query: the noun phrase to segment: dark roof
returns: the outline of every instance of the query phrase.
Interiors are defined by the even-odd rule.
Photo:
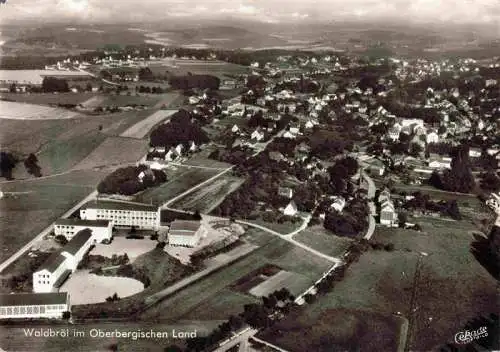
[[[72,272],[72,270],[68,269],[62,273],[62,274],[56,281],[53,286],[54,287],[59,289],[66,280]]]
[[[61,253],[61,249],[51,255],[40,267],[37,271],[47,270],[51,273],[55,271],[66,259]]]
[[[169,231],[169,235],[186,236],[193,236],[200,227],[201,226],[200,221],[182,220],[176,220],[171,223],[171,225]]]
[[[74,255],[81,249],[84,244],[88,242],[88,240],[92,237],[92,233],[90,229],[83,229],[76,234],[62,249],[63,252],[67,252],[73,255]]]
[[[108,227],[110,222],[109,220],[86,220],[76,219],[72,218],[74,219],[60,219],[55,222],[56,225],[63,225],[76,226],[97,227]]]
[[[0,295],[0,306],[12,306],[35,305],[44,305],[65,304],[68,300],[68,292],[60,292],[58,293],[40,293],[8,294],[4,294]]]
[[[92,201],[83,205],[81,209],[97,209],[120,210],[144,211],[156,212],[158,209],[157,207],[152,205],[139,203],[128,203],[108,201]]]

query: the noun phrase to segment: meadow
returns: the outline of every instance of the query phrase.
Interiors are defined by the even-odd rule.
[[[309,227],[299,233],[292,238],[312,248],[330,256],[339,257],[344,253],[352,242],[352,239],[344,237],[337,236],[323,228],[322,226],[316,225],[318,226]]]

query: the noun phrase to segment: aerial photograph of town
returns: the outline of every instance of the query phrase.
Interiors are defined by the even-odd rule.
[[[1,0],[0,5],[0,351],[19,352],[142,352],[500,352],[500,0],[314,0]]]

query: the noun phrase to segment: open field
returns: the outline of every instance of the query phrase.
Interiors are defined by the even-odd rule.
[[[125,254],[127,255],[131,263],[138,257],[143,254],[153,250],[158,242],[152,240],[147,237],[143,239],[128,239],[124,237],[117,237],[115,236],[110,244],[102,244],[98,243],[90,253],[92,255],[99,255],[110,258],[115,254],[118,256]]]
[[[296,272],[308,277],[312,281],[316,279],[331,265],[328,261],[309,255],[306,251],[278,238],[269,235],[269,242],[237,262],[214,273],[190,286],[152,307],[143,314],[142,318],[155,320],[174,319],[197,319],[194,313],[199,305],[210,300],[223,300],[223,294],[229,286],[242,277],[261,267],[267,263],[276,265],[286,270]],[[213,312],[213,317],[222,319],[228,316],[225,308],[222,304],[220,311]],[[244,310],[241,305],[240,311]]]
[[[263,226],[284,235],[288,234],[292,232],[301,226],[302,222],[302,220],[297,221],[296,223],[292,223],[291,221],[287,221],[283,223],[265,221],[260,218],[259,218],[255,220],[249,220],[249,222],[254,223],[258,225]]]
[[[306,245],[327,255],[335,257],[340,257],[346,250],[353,241],[349,238],[337,236],[329,232],[321,226],[308,227],[292,238]]]
[[[106,99],[106,97],[102,95],[95,95],[97,96],[88,97],[90,98],[80,103],[81,106],[86,109],[93,109],[101,105]]]
[[[2,243],[0,255],[0,261],[5,260],[33,238],[41,231],[94,190],[96,185],[107,174],[99,171],[79,171],[60,176],[26,182],[18,181],[0,185],[0,190],[8,194],[0,202],[0,227],[2,231]],[[13,194],[7,192],[21,192]]]
[[[144,138],[148,135],[152,128],[161,122],[165,123],[168,121],[164,121],[178,111],[176,110],[160,110],[155,112],[149,116],[145,119],[132,126],[120,135],[123,137],[134,138],[140,139]]]
[[[12,101],[32,104],[47,105],[67,104],[72,105],[77,105],[85,102],[90,99],[96,97],[96,93],[89,93],[83,92],[81,93],[61,93],[57,94],[51,93],[32,93],[28,94],[10,93],[0,93],[0,98],[8,101]]]
[[[115,165],[131,163],[135,163],[143,157],[147,153],[148,147],[148,142],[143,140],[125,138],[121,137],[108,137],[95,149],[85,158],[74,167],[74,169],[88,169],[100,167],[106,167],[111,165]]]
[[[176,60],[167,59],[151,63],[149,67],[155,74],[164,74],[166,70],[175,75],[187,75],[189,71],[193,74],[208,74],[222,77],[228,74],[237,75],[247,73],[249,72],[250,68],[245,66],[219,61],[221,62],[210,62],[194,60]]]
[[[285,287],[289,289],[293,296],[297,296],[304,292],[304,288],[311,284],[311,280],[305,276],[295,273],[283,270],[268,278],[263,282],[255,286],[249,290],[249,293],[257,297],[267,296],[273,292]]]
[[[226,175],[214,180],[204,187],[198,189],[194,192],[187,195],[171,205],[173,208],[186,210],[187,211],[198,211],[204,214],[210,213],[214,209],[231,193],[237,190],[245,180],[241,178]]]
[[[28,120],[46,120],[69,119],[76,118],[79,114],[76,112],[64,109],[32,104],[13,102],[0,100],[0,118],[3,119]]]
[[[347,309],[328,309],[314,319],[309,319],[306,309],[299,309],[293,312],[284,320],[256,336],[260,338],[287,350],[293,352],[313,351],[318,352],[343,351],[372,351],[376,352],[397,351],[400,344],[400,335],[403,325],[403,319],[393,315],[375,312],[368,312],[363,310]]]
[[[107,297],[112,296],[115,292],[121,298],[130,296],[141,292],[144,288],[144,284],[137,280],[129,278],[121,277],[98,276],[94,274],[90,274],[88,270],[79,270],[70,275],[67,281],[60,288],[59,292],[69,292],[72,305],[87,304],[105,302]]]
[[[190,320],[221,319],[225,319],[232,315],[237,315],[243,311],[243,305],[249,304],[262,302],[260,298],[253,297],[249,295],[236,292],[226,289],[220,291],[218,295],[213,296],[207,300],[202,302],[181,318],[184,320]]]
[[[307,325],[314,325],[319,316],[328,309],[337,309],[341,308],[383,312],[390,314],[400,311],[409,320],[411,311],[417,307],[410,349],[417,351],[427,351],[449,339],[472,317],[484,313],[493,311],[497,304],[496,282],[476,260],[470,252],[470,247],[474,226],[466,221],[457,222],[441,221],[440,226],[437,218],[435,224],[421,224],[425,232],[421,233],[409,230],[377,228],[373,240],[387,243],[395,243],[395,252],[370,251],[362,255],[359,262],[353,264],[348,270],[343,281],[335,285],[334,290],[323,296],[319,296],[316,302],[307,307]],[[420,274],[415,284],[414,274],[419,262]],[[416,293],[416,299],[412,302],[413,289]],[[429,256],[420,256],[419,252],[425,252]]]
[[[157,187],[153,187],[146,190],[136,197],[136,201],[144,203],[148,203],[152,202],[155,204],[162,204],[180,194],[188,190],[194,186],[206,180],[220,172],[221,171],[195,168],[176,167],[180,173],[178,173],[176,169],[176,176],[173,178],[168,178],[167,182]]]
[[[106,97],[98,106],[104,107],[109,106],[114,106],[119,107],[137,105],[143,105],[148,107],[152,107],[159,102],[159,95],[142,95],[142,94],[138,96],[134,94],[128,95],[122,94],[120,95],[107,95]]]
[[[222,322],[218,320],[211,320],[209,321],[186,321],[175,323],[167,323],[163,324],[144,322],[135,322],[89,323],[78,325],[63,324],[51,327],[55,329],[75,329],[82,332],[84,336],[75,336],[71,334],[67,337],[42,337],[26,336],[24,331],[26,324],[21,325],[3,326],[0,330],[0,338],[2,342],[2,348],[9,351],[38,352],[50,352],[71,351],[77,352],[100,351],[111,351],[110,346],[116,344],[117,351],[129,352],[146,351],[151,352],[162,351],[166,346],[174,344],[183,346],[183,340],[171,338],[172,329],[179,331],[197,331],[198,336],[206,336]],[[132,339],[100,338],[91,337],[90,332],[93,328],[106,332],[112,332],[116,330],[124,332],[142,331],[147,332],[151,330],[155,332],[168,332],[169,338]],[[47,324],[30,324],[31,328],[38,329],[42,328],[47,329]]]
[[[39,160],[39,164],[43,175],[65,171],[78,163],[103,142],[107,136],[118,135],[150,113],[144,111],[95,116],[88,116],[67,120],[44,120],[32,121],[28,124],[21,120],[10,120],[0,119],[0,137],[3,149],[22,156],[31,153],[36,153]],[[24,168],[21,162],[14,170],[14,177],[20,177],[25,173],[15,174]]]

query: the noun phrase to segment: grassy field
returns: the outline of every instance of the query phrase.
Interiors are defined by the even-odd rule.
[[[301,226],[302,222],[303,221],[299,219],[299,221],[295,223],[290,222],[292,221],[287,221],[283,223],[265,221],[260,218],[259,218],[255,220],[247,220],[248,222],[257,224],[258,225],[263,226],[277,232],[281,234],[288,234],[292,232]]]
[[[337,284],[331,292],[321,297],[306,309],[305,321],[312,326],[322,313],[330,309],[356,309],[390,314],[400,311],[404,317],[410,318],[410,312],[417,306],[415,322],[411,327],[412,335],[409,349],[417,351],[427,351],[452,337],[471,317],[487,312],[492,312],[497,305],[497,297],[496,282],[476,260],[470,252],[470,244],[473,239],[474,225],[465,221],[453,222],[435,219],[433,223],[423,224],[423,233],[408,230],[377,228],[373,240],[388,243],[395,243],[395,252],[370,251],[362,255],[359,261],[349,268],[343,281]],[[415,284],[414,273],[419,262],[420,274]],[[423,256],[419,260],[420,252],[426,252],[429,256]],[[415,289],[416,299],[412,303],[412,294]]]
[[[217,174],[220,171],[195,168],[178,167],[179,170],[175,172],[175,176],[170,178],[167,172],[168,181],[167,182],[158,187],[149,188],[135,198],[139,202],[148,203],[152,202],[156,204],[162,204],[198,184]]]
[[[0,200],[0,227],[2,231],[2,245],[0,255],[0,261],[4,260],[32,239],[42,230],[73,206],[93,191],[98,182],[105,176],[106,172],[98,171],[79,171],[60,176],[26,182],[18,181],[0,185],[0,190],[4,192],[20,192],[8,195]]]
[[[186,319],[198,319],[197,313],[205,314],[198,307],[204,302],[225,300],[224,295],[227,291],[228,287],[240,278],[246,275],[268,263],[276,265],[288,271],[292,271],[306,276],[312,281],[324,272],[331,264],[326,260],[312,256],[308,252],[278,238],[267,235],[268,239],[267,243],[241,260],[199,281],[153,307],[142,316],[147,320]],[[222,304],[218,304],[211,307],[221,307],[209,315],[214,318],[228,318],[227,308]],[[229,301],[236,299],[240,303],[240,296],[235,296],[231,291]],[[231,308],[232,312],[238,311],[237,307]],[[243,311],[242,305],[239,311]]]
[[[314,319],[310,319],[304,308],[291,313],[287,318],[261,333],[257,336],[291,352],[313,351],[318,352],[343,351],[378,351],[382,352],[398,350],[400,332],[403,321],[400,317],[388,314],[350,309],[328,309]]]
[[[82,160],[103,142],[109,136],[118,135],[150,113],[146,111],[140,111],[98,116],[89,116],[67,120],[30,121],[27,125],[26,121],[0,119],[0,137],[3,149],[13,152],[21,156],[31,153],[37,153],[42,174],[47,175],[65,171],[74,166]],[[21,177],[25,174],[22,172],[23,166],[21,162],[14,171],[14,177]]]
[[[241,178],[225,175],[216,179],[205,186],[187,195],[172,205],[175,209],[181,209],[189,211],[198,211],[203,214],[208,214],[214,209],[231,193],[238,189],[245,180]]]
[[[223,62],[213,63],[209,63],[202,61],[197,61],[193,60],[187,61],[176,60],[175,63],[176,68],[168,64],[154,63],[149,66],[153,73],[158,74],[164,74],[166,70],[175,75],[187,75],[189,71],[193,74],[205,74],[214,75],[222,78],[228,74],[237,75],[247,73],[249,72],[249,68],[245,66]]]
[[[59,93],[61,94],[45,93],[19,94],[15,93],[0,93],[0,99],[4,99],[10,101],[22,102],[26,103],[44,105],[49,105],[66,104],[77,105],[84,102],[92,97],[96,96],[96,93],[88,93],[85,92],[81,93]]]
[[[344,237],[340,237],[330,233],[321,226],[312,226],[314,227],[309,227],[294,236],[294,239],[309,246],[310,247],[327,255],[337,257],[342,255],[353,241],[351,239]]]
[[[188,159],[185,163],[187,165],[195,166],[199,166],[211,168],[218,168],[223,169],[231,167],[232,165],[228,163],[218,161],[211,159],[208,158],[208,156],[211,152],[211,150],[204,150],[195,154],[192,158]]]
[[[98,105],[102,107],[111,106],[115,106],[119,107],[133,105],[143,105],[148,107],[152,107],[157,104],[160,99],[160,95],[145,95],[141,94],[137,97],[134,92],[133,94],[129,95],[124,94],[120,95],[108,95],[104,101]]]
[[[124,138],[120,137],[108,137],[95,149],[85,158],[74,167],[76,169],[88,169],[112,165],[135,163],[148,152],[148,142],[144,140]]]

